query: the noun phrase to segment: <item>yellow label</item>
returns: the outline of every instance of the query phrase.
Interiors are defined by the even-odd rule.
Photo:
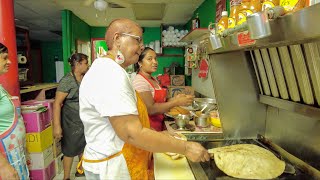
[[[236,24],[234,19],[232,18],[228,18],[228,28],[231,28],[235,27],[235,23]]]
[[[266,10],[267,9],[275,7],[274,3],[269,1],[265,1],[267,2],[263,2],[262,7],[262,11]]]
[[[237,25],[239,25],[245,22],[246,21],[246,17],[245,14],[241,13],[240,14],[239,12],[238,17]]]
[[[225,29],[225,28],[222,24],[218,24],[218,33],[220,33],[224,31]]]
[[[287,11],[291,11],[295,6],[298,2],[300,0],[280,0],[280,6],[285,7],[283,8]]]
[[[237,25],[239,25],[245,22],[246,21],[246,17],[254,13],[250,10],[244,10],[242,11],[238,14],[238,18]]]

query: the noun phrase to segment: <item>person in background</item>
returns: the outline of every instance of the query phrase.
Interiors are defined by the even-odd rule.
[[[0,179],[7,180],[20,180],[18,179],[24,180],[29,179],[29,173],[26,162],[25,151],[25,135],[26,137],[25,126],[23,120],[19,111],[18,113],[16,107],[19,106],[19,99],[15,99],[10,96],[4,88],[0,85],[0,142]],[[8,50],[6,46],[0,43],[0,76],[7,72],[11,63],[8,57]]]
[[[53,133],[56,140],[62,140],[61,144],[62,148],[64,173],[64,179],[70,179],[70,173],[73,161],[74,156],[78,156],[80,161],[86,143],[84,135],[84,128],[79,115],[79,87],[81,82],[84,75],[88,69],[88,56],[84,54],[80,53],[74,53],[68,60],[72,70],[61,79],[58,86],[55,98],[53,109]],[[76,172],[75,176],[79,176],[83,175],[83,174]]]
[[[109,49],[106,56],[96,59],[89,70],[84,77],[80,87],[80,116],[84,125],[85,135],[87,143],[82,160],[82,163],[87,179],[136,179],[143,180],[149,178],[148,168],[149,152],[171,152],[183,154],[192,161],[196,162],[203,161],[208,161],[210,157],[206,149],[202,147],[199,143],[179,140],[159,132],[151,130],[148,117],[148,113],[145,105],[139,96],[134,90],[130,78],[125,70],[126,67],[137,62],[142,51],[143,51],[142,28],[136,23],[128,19],[115,19],[109,25],[105,37],[107,45]]]
[[[141,54],[138,61],[135,65],[135,69],[137,70],[137,74],[133,81],[133,85],[135,89],[140,95],[146,106],[148,110],[151,128],[152,128],[158,131],[163,131],[163,122],[164,118],[163,113],[168,112],[172,108],[176,106],[187,106],[191,104],[193,100],[193,96],[189,95],[180,94],[176,96],[168,101],[166,101],[167,94],[167,90],[164,88],[162,88],[156,79],[152,77],[152,73],[156,72],[158,65],[158,63],[155,51],[151,48],[147,47]]]

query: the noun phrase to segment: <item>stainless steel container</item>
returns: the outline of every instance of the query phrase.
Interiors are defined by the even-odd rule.
[[[219,48],[223,47],[222,44],[220,37],[216,32],[216,29],[211,27],[217,23],[210,23],[208,27],[208,29],[210,32],[210,43],[213,50],[219,49]]]
[[[178,115],[174,118],[175,120],[175,122],[179,129],[184,129],[189,122],[191,118],[189,115],[184,115],[180,114]]]
[[[249,29],[251,39],[259,39],[270,36],[271,35],[271,31],[270,24],[268,18],[268,16],[266,12],[257,12],[259,13],[255,13],[247,17],[248,31]]]
[[[213,110],[217,108],[216,104],[216,100],[211,98],[194,98],[194,103],[193,101],[192,107],[196,110],[204,110],[201,112],[205,113],[210,112],[208,111]]]
[[[194,121],[196,126],[199,127],[208,127],[210,125],[210,121],[209,116],[208,114],[202,114],[198,115],[198,117],[194,117]]]

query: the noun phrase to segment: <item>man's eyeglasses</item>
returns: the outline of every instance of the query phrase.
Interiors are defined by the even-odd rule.
[[[131,34],[127,33],[121,33],[121,35],[124,35],[129,36],[137,40],[139,44],[142,44],[142,37]]]

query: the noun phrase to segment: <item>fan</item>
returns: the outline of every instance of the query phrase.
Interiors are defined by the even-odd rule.
[[[111,5],[115,7],[120,8],[122,7],[127,8],[131,7],[131,3],[128,2],[124,0],[107,0],[107,2],[104,0],[84,0],[84,3],[82,3],[86,6],[90,6],[93,2],[94,3],[94,7],[98,10],[100,11],[104,11],[107,7],[109,3],[109,7]]]

